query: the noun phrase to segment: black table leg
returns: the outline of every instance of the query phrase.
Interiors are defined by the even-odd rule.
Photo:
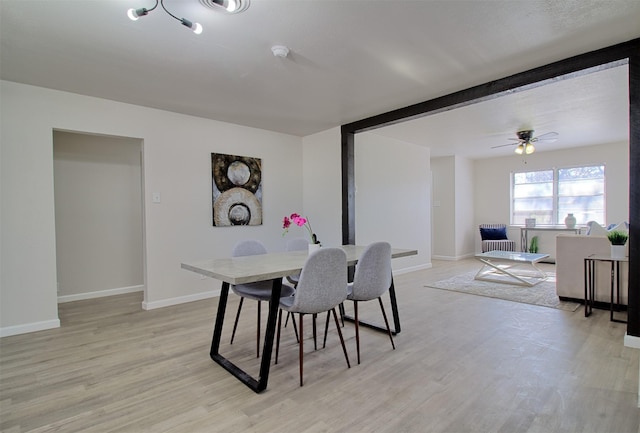
[[[610,286],[610,321],[614,321],[613,317],[614,295],[614,289],[615,271],[614,273],[615,265],[615,261],[611,261],[611,270],[610,279],[611,277]]]
[[[594,261],[589,259],[590,258],[585,258],[584,261],[585,283],[585,317],[590,316],[592,312],[594,301],[594,275],[595,271],[594,266]]]
[[[401,332],[400,320],[399,315],[396,296],[393,277],[391,283],[389,290],[389,294],[393,318],[394,325],[394,329],[391,330],[392,335],[395,335]],[[386,327],[360,320],[359,319],[359,324],[362,326],[382,332],[387,333]],[[356,320],[351,316],[344,315],[343,319],[352,323]]]
[[[269,305],[269,310],[265,335],[260,371],[260,377],[257,392],[263,391],[267,386],[268,379],[271,362],[271,358],[277,323],[277,317],[281,292],[282,282],[281,278],[273,279],[272,286],[272,290],[271,299]]]
[[[281,291],[282,279],[273,279],[271,299],[269,306],[269,312],[260,369],[260,378],[257,380],[223,356],[219,352],[221,338],[225,312],[228,299],[229,283],[223,282],[222,284],[210,353],[211,359],[217,363],[239,380],[255,392],[258,393],[266,389],[267,385],[276,326],[276,321]]]
[[[615,305],[615,311],[620,312],[620,261],[615,261],[616,300]],[[614,263],[612,260],[612,268],[611,303],[611,313],[610,320],[614,322],[621,323],[628,323],[627,320],[622,320],[614,318],[614,295],[613,272]]]

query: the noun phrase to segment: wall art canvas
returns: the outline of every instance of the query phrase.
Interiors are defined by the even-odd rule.
[[[257,158],[223,154],[211,153],[212,179],[213,217],[213,226],[262,225],[262,178],[261,159]]]

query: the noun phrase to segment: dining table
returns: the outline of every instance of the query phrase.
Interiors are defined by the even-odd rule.
[[[180,268],[222,281],[210,351],[210,358],[255,392],[260,393],[267,388],[273,345],[276,329],[276,323],[283,278],[301,271],[309,255],[309,251],[289,251],[237,257],[214,258],[181,264]],[[249,283],[272,280],[272,288],[263,348],[260,363],[259,377],[255,378],[220,353],[220,344],[230,285]],[[401,330],[394,284],[392,276],[389,292],[394,325],[393,333],[397,334]],[[339,246],[346,252],[348,266],[355,266],[366,246],[350,245]],[[392,249],[392,259],[416,255],[418,250],[410,249]],[[387,332],[386,328],[373,324],[360,321],[361,325]],[[345,316],[345,320],[353,321],[353,317]]]

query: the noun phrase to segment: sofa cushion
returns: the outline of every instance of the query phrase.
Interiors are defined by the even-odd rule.
[[[598,223],[594,221],[591,221],[587,223],[588,227],[588,231],[587,231],[586,235],[591,236],[607,236],[608,232],[606,228],[602,226]]]
[[[481,239],[484,241],[487,240],[507,240],[506,228],[480,228]]]

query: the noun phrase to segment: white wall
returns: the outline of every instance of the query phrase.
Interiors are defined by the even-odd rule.
[[[451,157],[432,158],[431,163],[433,182],[433,239],[432,250],[434,258],[451,260],[455,258],[456,254],[456,246],[455,242],[456,234],[456,193],[455,170],[455,157]]]
[[[431,186],[430,153],[428,148],[387,138],[371,133],[360,133],[355,135],[355,204],[356,244],[364,245],[377,241],[388,241],[395,248],[417,249],[419,255],[395,260],[391,263],[395,270],[403,268],[419,269],[431,266]]]
[[[474,210],[475,206],[474,187],[474,162],[466,158],[455,156],[455,183],[456,187],[455,200],[455,226],[456,230],[455,247],[455,257],[459,258],[471,256],[474,252],[474,234],[478,231],[474,224]]]
[[[342,244],[342,238],[341,153],[341,139],[340,128],[335,128],[309,136],[303,138],[303,155],[302,164],[304,168],[303,181],[303,208],[306,216],[310,218],[312,226],[323,246],[337,246]]]
[[[433,227],[433,250],[434,258],[445,260],[457,260],[472,255],[474,251],[474,191],[473,180],[474,166],[473,161],[466,158],[455,156],[432,158],[431,163],[433,174],[433,210],[434,214]]]
[[[144,307],[151,308],[213,296],[219,288],[219,282],[209,279],[202,281],[198,275],[181,269],[180,262],[227,255],[236,241],[243,238],[257,237],[264,241],[269,250],[283,250],[285,241],[281,234],[282,216],[294,209],[302,209],[302,140],[298,137],[63,92],[3,81],[0,85],[1,198],[0,297],[0,335],[9,335],[59,326],[57,312],[53,169],[53,129],[142,139],[144,143],[143,167],[146,244],[146,287]],[[211,151],[262,158],[264,178],[263,225],[250,227],[212,227],[211,206]],[[162,193],[162,204],[151,204],[151,192]]]
[[[143,289],[143,231],[141,161],[142,144],[141,140],[53,131],[57,276],[59,301],[68,301]]]
[[[607,205],[606,210],[607,223],[629,221],[629,164],[628,143],[614,143],[556,151],[535,153],[526,157],[516,156],[476,160],[474,177],[475,191],[475,224],[503,222],[508,224],[510,220],[510,174],[516,171],[569,167],[578,165],[605,164]],[[555,252],[555,236],[536,232],[540,239],[540,252],[551,253]],[[519,231],[511,229],[508,237],[515,240],[520,248]],[[480,236],[476,233],[476,251],[480,251]]]

